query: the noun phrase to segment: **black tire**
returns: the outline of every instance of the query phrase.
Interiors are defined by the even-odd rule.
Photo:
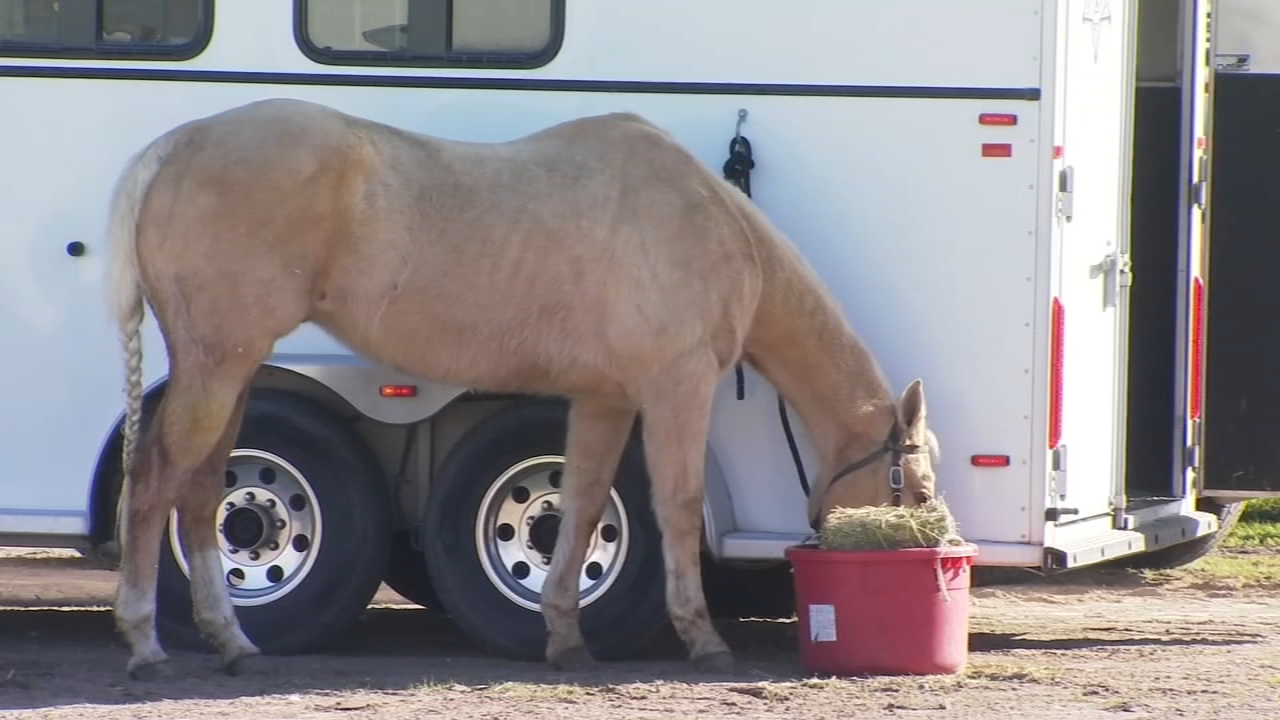
[[[236,607],[236,614],[246,635],[266,654],[289,654],[309,652],[331,645],[358,620],[379,587],[388,559],[390,532],[390,497],[379,468],[367,447],[323,407],[302,397],[276,390],[253,391],[236,444],[237,449],[256,449],[275,454],[296,468],[310,486],[322,515],[321,539],[311,569],[290,592],[264,605]],[[212,647],[200,636],[192,618],[190,582],[174,558],[167,527],[161,550],[157,595],[157,626],[165,642],[208,651]]]
[[[1187,565],[1214,552],[1237,524],[1245,506],[1244,502],[1222,504],[1210,499],[1201,499],[1197,504],[1197,509],[1217,515],[1220,523],[1219,529],[1211,534],[1125,559],[1125,566],[1134,569],[1171,569]]]
[[[564,455],[567,408],[562,402],[533,401],[499,411],[468,432],[449,453],[433,483],[427,500],[423,540],[430,575],[443,607],[473,641],[505,657],[534,661],[545,658],[546,630],[543,614],[515,604],[499,591],[485,573],[477,554],[475,524],[484,495],[505,470],[526,459],[542,455]],[[589,651],[599,660],[620,659],[632,655],[668,622],[665,603],[664,568],[659,531],[651,508],[647,474],[638,435],[633,435],[621,458],[614,486],[626,508],[630,536],[624,561],[612,586],[579,612],[580,626]]]
[[[427,570],[425,556],[422,551],[413,547],[411,532],[398,531],[392,534],[389,558],[383,581],[392,590],[411,602],[432,610],[441,610],[441,606]]]

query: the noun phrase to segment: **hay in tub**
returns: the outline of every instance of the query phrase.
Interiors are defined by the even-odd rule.
[[[939,498],[930,504],[912,507],[876,506],[848,508],[838,507],[830,511],[818,537],[821,549],[859,551],[916,548],[932,548],[965,544],[953,517],[945,503]]]

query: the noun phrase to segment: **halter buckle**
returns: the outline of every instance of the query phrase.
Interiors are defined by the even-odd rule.
[[[905,486],[904,471],[900,465],[895,464],[890,467],[889,478],[889,487],[901,491]]]

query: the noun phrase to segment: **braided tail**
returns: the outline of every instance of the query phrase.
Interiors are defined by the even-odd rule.
[[[145,300],[140,278],[137,254],[137,225],[142,203],[150,184],[175,145],[176,132],[158,138],[131,158],[116,183],[111,200],[108,233],[110,272],[109,291],[113,305],[125,361],[126,375],[125,389],[126,409],[123,429],[122,470],[123,479],[121,507],[127,507],[125,501],[139,434],[143,404],[142,369],[143,357],[141,331],[145,310]]]

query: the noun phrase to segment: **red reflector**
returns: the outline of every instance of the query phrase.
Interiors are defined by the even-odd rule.
[[[1204,150],[1207,146],[1207,141],[1206,137],[1202,136],[1198,136],[1196,140],[1196,150]]]
[[[1189,414],[1192,419],[1199,419],[1201,415],[1204,359],[1204,292],[1202,279],[1197,276],[1193,278],[1191,304],[1191,342],[1189,402]]]
[[[379,387],[379,392],[382,397],[414,397],[418,394],[416,385],[383,385]]]
[[[1009,126],[1013,126],[1017,124],[1017,115],[1006,113],[980,113],[978,122],[982,125]]]
[[[1064,147],[1061,145],[1055,145],[1053,148],[1053,159],[1059,159],[1063,158],[1064,154]]]
[[[1048,421],[1048,448],[1053,449],[1059,445],[1062,436],[1063,416],[1063,362],[1064,308],[1059,298],[1053,297],[1051,307],[1050,340],[1049,416]]]
[[[982,157],[997,157],[1004,158],[1011,157],[1013,152],[1011,143],[982,143]]]
[[[1010,465],[1010,457],[1006,455],[973,455],[971,458],[971,464],[978,467],[1004,467]]]

